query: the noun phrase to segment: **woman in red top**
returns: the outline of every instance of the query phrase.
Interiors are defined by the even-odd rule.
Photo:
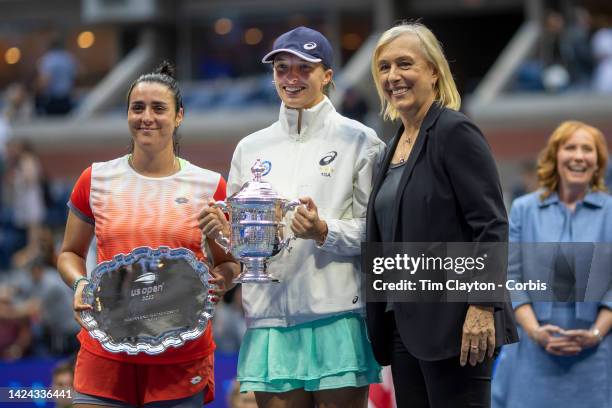
[[[206,257],[202,250],[202,235],[197,223],[197,215],[209,200],[225,199],[225,180],[217,173],[197,167],[177,156],[176,131],[183,118],[182,98],[171,65],[164,63],[153,73],[142,75],[131,86],[128,93],[128,121],[133,147],[131,154],[107,162],[95,163],[83,172],[76,184],[68,204],[70,208],[62,250],[58,260],[58,268],[65,282],[75,289],[74,306],[76,319],[81,323],[78,313],[91,307],[82,302],[82,293],[86,283],[85,257],[92,238],[96,237],[98,263],[110,260],[117,254],[128,253],[137,247],[152,247],[189,248],[200,260]],[[155,401],[155,407],[198,407],[214,398],[213,357],[214,345],[210,323],[203,335],[177,348],[170,348],[158,355],[132,355],[108,352],[83,329],[78,337],[82,345],[76,361],[73,402],[79,406],[98,405],[118,407],[144,406]],[[220,295],[238,272],[238,264],[212,241],[208,240],[213,259],[212,281],[220,288],[215,295]]]

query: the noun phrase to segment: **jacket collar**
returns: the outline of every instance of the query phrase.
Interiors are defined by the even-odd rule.
[[[582,202],[586,205],[592,207],[599,208],[603,207],[605,198],[600,192],[595,192],[589,191],[585,196]],[[543,200],[539,203],[539,207],[546,207],[560,202],[560,200],[557,192],[553,192],[550,196]]]
[[[315,133],[324,127],[326,119],[332,113],[336,111],[329,99],[325,96],[321,102],[311,108],[299,110],[287,108],[283,102],[281,105],[279,119],[281,127],[291,138],[298,139],[303,139]],[[298,121],[301,112],[301,128],[298,134]]]
[[[421,126],[420,132],[425,131],[425,132],[434,125],[440,114],[444,108],[438,101],[434,101],[430,107],[425,117]]]

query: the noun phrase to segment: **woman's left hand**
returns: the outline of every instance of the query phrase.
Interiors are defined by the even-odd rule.
[[[198,216],[198,223],[204,235],[210,238],[215,239],[220,236],[228,238],[230,235],[230,226],[221,209],[214,207],[215,202],[214,200],[210,200],[207,207],[204,207]]]
[[[465,366],[468,360],[468,354],[470,365],[474,366],[478,363],[483,362],[486,353],[490,359],[493,355],[495,347],[495,332],[493,312],[493,308],[473,305],[469,305],[463,327],[460,361],[461,366]]]
[[[574,330],[566,330],[564,333],[565,336],[570,338],[576,342],[582,349],[585,349],[597,346],[601,341],[599,337],[594,334],[592,330],[576,329]]]
[[[291,229],[297,238],[308,239],[314,239],[318,244],[322,244],[325,240],[328,232],[327,223],[319,218],[318,210],[312,198],[308,197],[300,197],[300,202],[305,205],[297,208],[296,212],[291,224]]]

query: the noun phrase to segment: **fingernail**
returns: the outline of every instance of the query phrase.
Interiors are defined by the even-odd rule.
[[[215,294],[215,291],[211,289],[212,290],[208,290],[208,293],[211,294]]]
[[[219,299],[216,297],[211,297],[211,301],[214,303],[216,303]]]

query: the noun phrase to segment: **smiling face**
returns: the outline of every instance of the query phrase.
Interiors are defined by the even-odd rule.
[[[429,108],[435,97],[434,86],[437,80],[437,75],[431,64],[426,59],[422,51],[419,38],[415,34],[405,33],[394,39],[381,49],[376,60],[377,74],[379,85],[387,102],[398,111],[402,118],[412,118],[418,113]]]
[[[557,164],[556,168],[560,181],[560,188],[568,190],[586,190],[590,185],[598,168],[597,148],[593,136],[585,130],[579,128],[563,143],[559,147],[557,153]]]
[[[296,109],[305,109],[310,108],[323,100],[324,96],[323,89],[332,79],[333,71],[330,69],[325,70],[322,64],[308,62],[290,53],[282,52],[275,56],[273,65],[275,86],[278,94],[284,104],[288,107]]]
[[[135,148],[155,152],[173,148],[173,133],[183,119],[183,110],[176,111],[174,96],[169,88],[163,84],[154,82],[141,82],[134,86],[130,95],[128,107],[128,123],[134,142]]]

